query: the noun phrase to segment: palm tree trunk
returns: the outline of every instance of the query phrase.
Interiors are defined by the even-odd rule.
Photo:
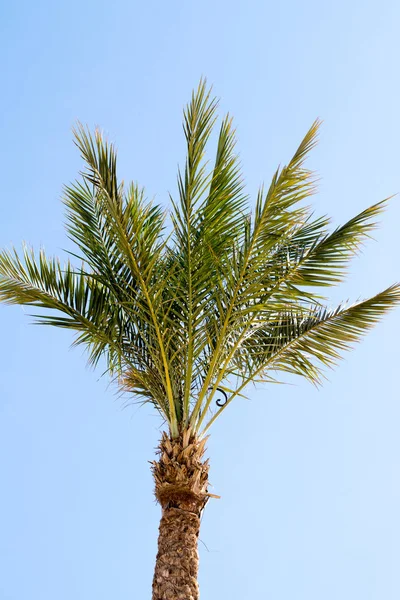
[[[152,465],[155,482],[155,495],[162,508],[162,515],[159,530],[158,547],[153,584],[153,593],[152,600],[199,600],[198,573],[198,540],[201,513],[209,497],[207,491],[209,462],[203,460],[205,439],[200,440],[185,430],[178,438],[172,439],[165,432],[159,446],[160,459]]]

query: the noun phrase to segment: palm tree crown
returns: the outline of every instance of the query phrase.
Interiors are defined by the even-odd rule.
[[[349,261],[370,234],[386,200],[372,206],[330,233],[328,218],[314,218],[304,201],[314,192],[315,179],[304,166],[305,158],[316,142],[319,122],[314,123],[287,166],[277,170],[268,189],[259,189],[254,211],[250,212],[235,151],[235,133],[229,115],[221,122],[215,159],[211,169],[205,159],[206,146],[216,121],[217,103],[202,80],[184,112],[183,127],[187,145],[185,168],[178,173],[178,197],[171,200],[172,232],[166,235],[164,210],[146,200],[144,192],[136,183],[126,186],[117,180],[116,151],[97,130],[94,136],[80,124],[75,132],[75,141],[87,166],[79,182],[65,188],[68,234],[78,247],[79,268],[24,247],[22,259],[14,250],[0,253],[0,300],[52,310],[50,314],[39,312],[38,322],[78,331],[75,343],[87,345],[91,364],[105,356],[110,373],[116,375],[121,389],[138,395],[145,402],[151,402],[167,421],[172,438],[189,427],[196,435],[203,434],[233,399],[241,394],[248,382],[272,381],[279,370],[299,375],[319,384],[324,366],[332,366],[346,349],[379,320],[383,313],[400,300],[400,285],[392,286],[368,300],[330,310],[324,307],[320,288],[337,285],[344,277]],[[216,393],[224,396],[215,404]]]

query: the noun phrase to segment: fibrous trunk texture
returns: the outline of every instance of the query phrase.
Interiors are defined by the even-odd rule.
[[[155,482],[155,495],[162,508],[162,516],[159,529],[158,548],[153,584],[153,600],[199,600],[198,573],[198,540],[201,513],[209,497],[207,491],[209,462],[203,460],[205,439],[199,440],[188,431],[184,431],[177,439],[172,439],[164,432],[159,448],[160,459],[152,465]]]

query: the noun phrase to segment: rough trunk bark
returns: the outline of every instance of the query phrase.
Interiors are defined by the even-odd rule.
[[[198,573],[198,540],[201,513],[209,497],[207,490],[208,482],[208,461],[203,460],[205,440],[199,440],[187,431],[174,440],[164,433],[159,448],[160,459],[152,466],[155,482],[155,495],[162,508],[162,515],[159,530],[158,547],[153,584],[153,593],[152,600],[199,600]]]

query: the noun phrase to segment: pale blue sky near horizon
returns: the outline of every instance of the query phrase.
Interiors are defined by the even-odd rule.
[[[400,5],[394,1],[316,2],[217,1],[187,2],[126,1],[12,2],[0,2],[1,87],[0,112],[2,183],[0,194],[0,247],[20,246],[22,240],[62,256],[70,245],[63,228],[62,186],[75,178],[82,164],[72,141],[71,128],[77,120],[103,128],[118,147],[121,177],[145,184],[148,194],[167,206],[169,191],[176,192],[176,170],[184,149],[181,121],[182,108],[201,75],[206,76],[221,100],[221,114],[229,110],[234,117],[247,188],[253,199],[260,181],[267,182],[276,166],[288,160],[315,117],[323,118],[320,142],[307,163],[320,177],[320,193],[312,199],[316,214],[330,214],[335,226],[380,199],[400,192],[399,150],[400,130],[399,97]],[[396,600],[400,597],[399,344],[400,309],[392,313],[343,360],[320,391],[300,379],[293,385],[248,389],[250,399],[234,402],[213,427],[208,445],[213,491],[222,498],[209,502],[202,521],[200,583],[203,600],[261,598],[276,600]],[[153,500],[150,467],[162,422],[149,407],[128,406],[125,410],[106,378],[86,367],[82,349],[69,349],[73,338],[65,331],[29,325],[28,309],[1,305],[0,310],[0,600],[120,600],[150,597],[160,510]],[[330,295],[335,300],[368,296],[400,280],[398,253],[400,198],[392,200],[378,231],[352,265],[348,281]]]

